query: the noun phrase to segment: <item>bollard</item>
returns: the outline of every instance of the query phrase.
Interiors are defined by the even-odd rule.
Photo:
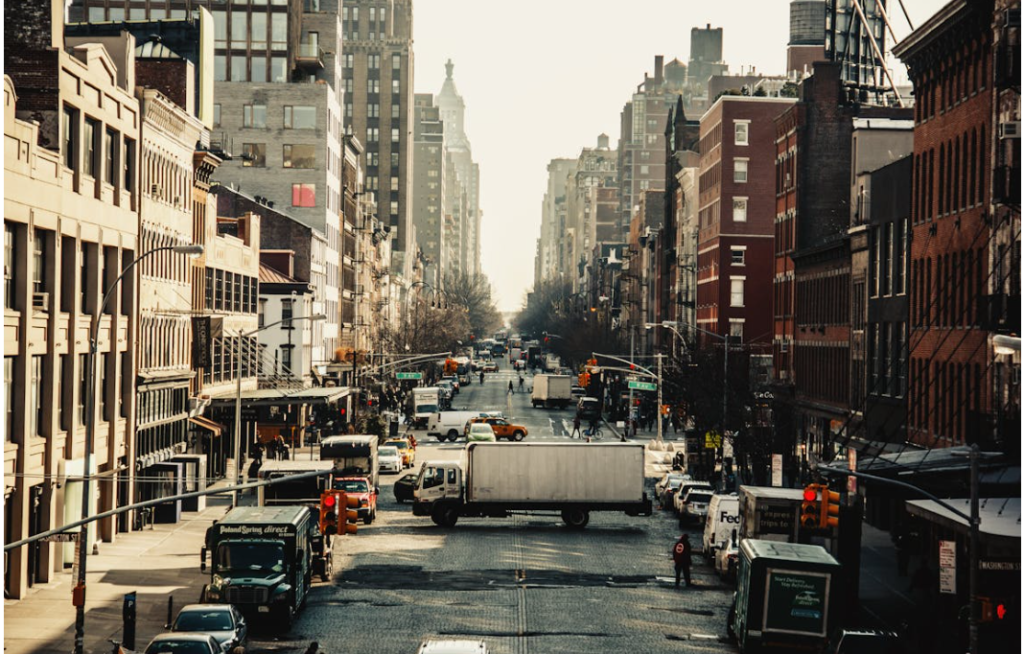
[[[123,618],[123,629],[122,646],[127,649],[134,650],[135,646],[136,616],[137,612],[136,607],[137,595],[136,591],[124,595],[122,616]]]
[[[168,597],[167,616],[166,628],[169,629],[173,622],[174,615],[173,614],[173,595]]]

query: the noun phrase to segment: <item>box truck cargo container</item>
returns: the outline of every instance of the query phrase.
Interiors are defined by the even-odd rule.
[[[585,528],[591,511],[620,511],[631,516],[651,515],[652,505],[644,490],[644,445],[629,443],[471,443],[464,449],[464,463],[449,461],[424,462],[415,486],[413,512],[419,516],[430,516],[436,524],[452,527],[460,517],[506,517],[514,513],[560,515],[566,524],[574,528]]]
[[[531,400],[533,407],[539,407],[564,409],[572,403],[572,378],[567,376],[541,374],[534,376]]]

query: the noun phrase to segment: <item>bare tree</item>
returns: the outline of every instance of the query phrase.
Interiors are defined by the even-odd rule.
[[[467,318],[467,328],[464,333],[465,342],[470,334],[482,338],[502,326],[503,320],[494,302],[491,287],[486,275],[472,275],[459,272],[445,274],[442,281],[441,301],[447,300],[449,307],[462,308]]]

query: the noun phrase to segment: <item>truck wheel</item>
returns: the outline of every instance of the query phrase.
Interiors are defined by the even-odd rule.
[[[453,429],[449,431],[447,435],[450,442],[455,442],[458,437],[458,431]]]
[[[366,526],[372,524],[375,518],[375,512],[369,511],[364,518],[363,521]]]
[[[573,508],[575,509],[566,509],[562,511],[562,518],[566,525],[574,529],[581,529],[585,528],[589,521],[589,513],[582,509]]]
[[[442,513],[442,525],[447,528],[452,528],[456,525],[459,516],[458,511],[454,508],[445,508]]]
[[[518,430],[514,432],[513,436],[514,440],[518,442],[523,440],[525,436],[523,432]]]

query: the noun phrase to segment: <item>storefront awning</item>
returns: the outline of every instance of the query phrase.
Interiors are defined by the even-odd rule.
[[[312,387],[299,389],[265,389],[243,390],[241,396],[243,407],[264,406],[283,406],[299,404],[316,405],[334,404],[349,395],[352,390],[348,387]],[[219,407],[234,406],[237,396],[233,391],[211,397],[213,407]]]
[[[1021,498],[981,498],[979,502],[979,531],[982,536],[1020,540],[1021,536]],[[907,510],[911,513],[959,532],[967,534],[970,528],[967,520],[932,500],[907,500]],[[948,504],[956,508],[966,515],[970,515],[970,500],[965,498],[943,500]]]
[[[213,433],[214,436],[221,436],[222,432],[226,429],[225,426],[201,416],[197,416],[188,419],[189,422],[209,431]]]

